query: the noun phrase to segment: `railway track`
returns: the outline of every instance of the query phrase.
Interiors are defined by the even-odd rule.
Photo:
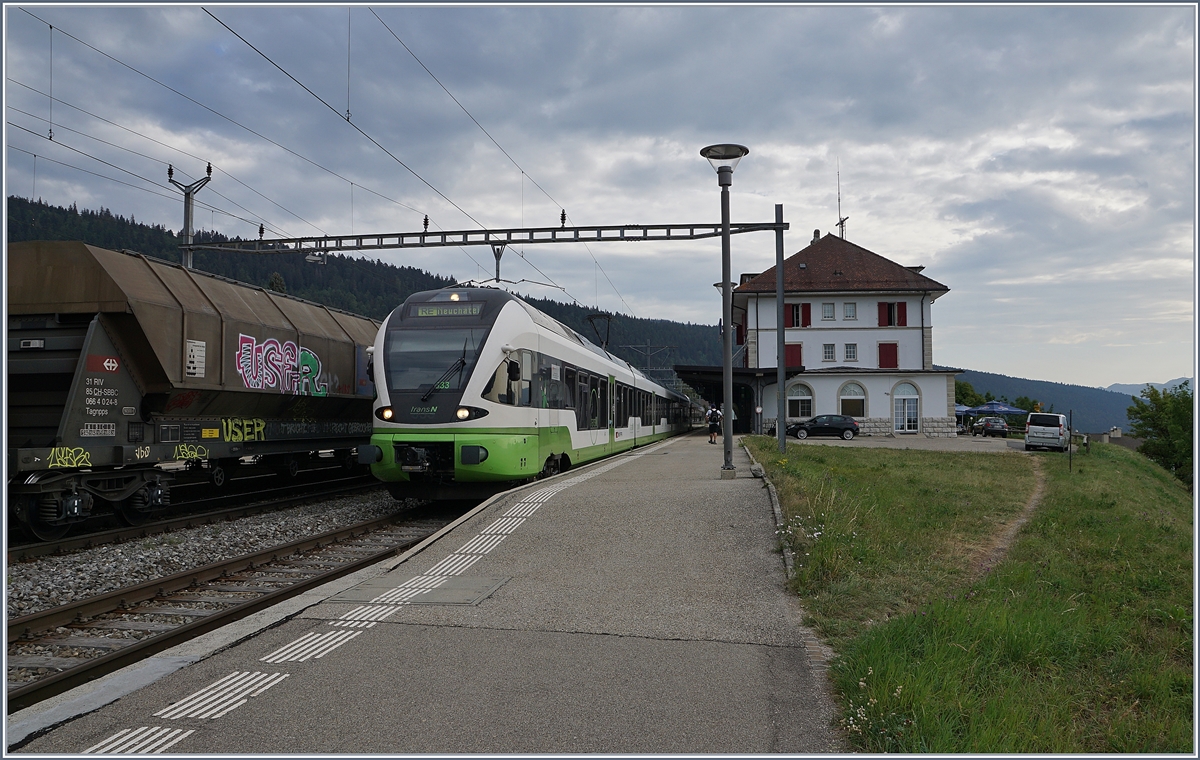
[[[380,482],[369,475],[355,475],[316,483],[234,493],[199,499],[176,505],[176,509],[186,507],[193,511],[176,517],[113,529],[95,531],[51,541],[9,545],[7,552],[7,564],[11,565],[40,557],[137,539],[168,532],[234,519],[284,508],[311,500],[381,488]]]
[[[13,619],[8,621],[8,713],[15,712],[301,593],[410,548],[456,518],[460,512],[427,507],[361,523]]]

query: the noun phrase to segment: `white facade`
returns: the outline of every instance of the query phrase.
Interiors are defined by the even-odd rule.
[[[787,367],[804,366],[804,372],[789,379],[785,391],[788,423],[823,414],[844,414],[855,417],[865,435],[920,435],[949,438],[957,434],[954,413],[954,371],[933,365],[932,303],[949,289],[919,273],[922,267],[904,267],[843,240],[826,235],[785,261],[784,333]],[[779,323],[774,284],[774,269],[760,275],[746,275],[735,292],[733,321],[738,325],[744,358],[736,363],[751,368],[775,368],[779,362],[777,343]],[[774,383],[762,386],[761,402],[763,430],[774,424],[777,413],[777,387]]]

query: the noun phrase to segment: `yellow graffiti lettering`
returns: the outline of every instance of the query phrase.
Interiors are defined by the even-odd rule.
[[[76,467],[91,466],[90,458],[90,454],[81,447],[70,448],[68,447],[57,447],[52,449],[47,460],[48,467],[52,468],[63,467]]]
[[[240,442],[265,441],[265,421],[258,418],[224,418],[222,422],[222,434],[225,442]]]
[[[208,452],[206,447],[191,444],[181,443],[176,446],[174,458],[178,460],[186,460],[208,458]]]

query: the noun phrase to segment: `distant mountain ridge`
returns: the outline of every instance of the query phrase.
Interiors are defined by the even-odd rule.
[[[1162,383],[1122,384],[1113,384],[1106,387],[1106,390],[1119,393],[1128,394],[1135,396],[1140,396],[1142,390],[1147,386],[1151,386],[1161,391],[1169,388],[1173,388],[1179,385],[1185,381],[1189,381],[1189,386],[1194,386],[1194,383],[1190,382],[1193,378],[1181,377]]]
[[[965,369],[956,379],[969,382],[979,394],[991,393],[994,397],[1012,399],[1023,396],[1039,401],[1044,411],[1066,414],[1072,411],[1075,430],[1088,433],[1106,432],[1116,426],[1128,431],[1127,409],[1132,405],[1132,397],[1140,394],[1141,386],[1134,392],[1116,392],[1105,389],[1045,381],[1026,379]]]

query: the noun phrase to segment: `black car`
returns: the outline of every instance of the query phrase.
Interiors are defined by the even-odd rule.
[[[972,427],[972,436],[981,435],[985,437],[1007,437],[1009,432],[1009,428],[1006,421],[999,417],[986,417],[976,421]]]
[[[852,440],[859,432],[859,425],[852,417],[841,415],[820,415],[807,420],[789,425],[786,430],[787,435],[802,439],[812,436],[838,436],[846,440]]]

